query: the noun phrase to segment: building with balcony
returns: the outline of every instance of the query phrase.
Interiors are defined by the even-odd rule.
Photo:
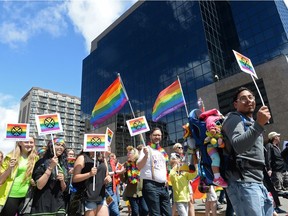
[[[84,128],[84,124],[81,120],[81,102],[80,98],[73,96],[56,92],[49,90],[36,87],[32,87],[21,99],[19,115],[19,122],[24,123],[30,123],[30,135],[36,137],[37,145],[40,146],[46,146],[47,142],[52,139],[50,135],[44,135],[38,136],[37,126],[35,120],[35,115],[47,114],[52,113],[59,113],[61,120],[63,128],[63,133],[55,134],[58,137],[62,137],[65,139],[67,148],[72,148],[78,151],[82,149],[83,141]]]

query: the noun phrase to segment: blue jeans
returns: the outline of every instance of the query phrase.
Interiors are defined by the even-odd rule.
[[[255,183],[235,182],[230,182],[226,190],[229,198],[233,206],[233,208],[237,216],[269,216],[273,215],[273,205],[272,198],[268,196],[268,192],[264,185],[260,183]]]
[[[132,197],[128,197],[129,202],[130,202],[132,214],[132,216],[139,216],[137,215],[143,216],[147,216],[149,212],[148,207],[144,199],[144,197],[138,197],[136,198]]]
[[[113,202],[108,206],[109,211],[109,215],[112,216],[120,216],[120,213],[118,204],[117,200],[117,196],[113,191],[113,190],[112,186],[107,186],[106,189],[106,196],[109,195],[113,198]]]
[[[171,216],[172,212],[171,207],[169,194],[168,187],[164,184],[166,183],[158,183],[154,181],[150,180],[145,180],[144,178],[143,183],[143,188],[142,190],[143,196],[145,200],[149,210],[149,216],[160,216],[158,215],[165,216]]]

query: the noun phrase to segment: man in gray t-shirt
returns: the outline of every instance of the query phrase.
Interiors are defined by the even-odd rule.
[[[256,215],[261,216],[272,215],[273,211],[272,199],[269,197],[268,192],[263,183],[263,171],[265,163],[264,156],[263,136],[264,126],[269,120],[271,116],[268,107],[262,106],[257,113],[257,120],[253,120],[253,114],[256,106],[255,97],[252,91],[242,86],[236,93],[233,99],[233,102],[236,112],[231,112],[224,121],[222,129],[226,139],[225,141],[227,146],[231,146],[236,166],[235,169],[233,169],[226,171],[226,176],[228,180],[227,194],[233,206],[235,212],[237,216],[243,216]]]

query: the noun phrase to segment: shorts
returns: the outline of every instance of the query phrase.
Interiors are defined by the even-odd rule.
[[[98,206],[102,205],[106,205],[106,202],[103,200],[101,201],[96,202],[92,201],[85,201],[85,206],[84,204],[85,208],[85,211],[88,211],[97,209]]]

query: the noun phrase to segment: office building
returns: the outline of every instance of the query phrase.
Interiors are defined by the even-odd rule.
[[[24,123],[30,123],[30,135],[36,137],[37,145],[40,146],[46,146],[51,137],[50,135],[44,135],[38,136],[37,126],[35,120],[35,115],[58,113],[60,114],[61,122],[62,122],[63,132],[55,135],[58,137],[64,138],[66,143],[66,147],[75,149],[78,151],[82,149],[84,129],[84,124],[81,120],[80,110],[81,102],[80,98],[73,96],[56,92],[49,90],[36,87],[32,87],[21,99],[20,108],[19,118],[19,122]]]
[[[208,108],[218,107],[225,115],[228,110],[233,89],[245,84],[254,86],[250,76],[241,72],[232,51],[235,50],[250,58],[257,70],[261,68],[259,83],[260,89],[263,93],[265,103],[270,106],[273,117],[270,128],[285,134],[283,118],[276,121],[276,109],[272,110],[272,103],[283,104],[281,97],[288,96],[284,83],[287,79],[287,64],[285,60],[288,53],[288,11],[284,1],[138,1],[132,7],[95,39],[91,42],[91,52],[83,61],[81,101],[82,99],[82,111],[88,118],[97,100],[104,90],[116,79],[117,73],[120,73],[132,106],[136,116],[146,115],[147,121],[151,122],[152,107],[159,92],[176,80],[177,75],[179,76],[189,111],[197,107],[197,101],[200,95]],[[170,146],[177,142],[182,141],[183,132],[182,125],[187,122],[187,113],[183,107],[152,124],[161,127],[165,125],[166,134],[163,145]],[[125,125],[118,123],[116,115],[95,130],[103,132],[107,125],[117,133],[123,130]],[[116,137],[115,149],[118,156],[124,153],[116,150],[131,143],[131,141],[121,141]],[[279,60],[282,66],[281,73],[275,69],[266,73],[267,68],[271,68],[270,61],[273,66]],[[275,78],[280,81],[277,85],[277,92],[271,91],[270,81]],[[131,110],[128,104],[123,107],[119,115],[131,115]],[[236,82],[232,82],[229,78],[237,76]],[[244,82],[237,75],[242,76],[248,79]],[[262,104],[257,98],[257,107]],[[207,92],[209,88],[213,92]],[[286,113],[280,113],[283,117]]]

